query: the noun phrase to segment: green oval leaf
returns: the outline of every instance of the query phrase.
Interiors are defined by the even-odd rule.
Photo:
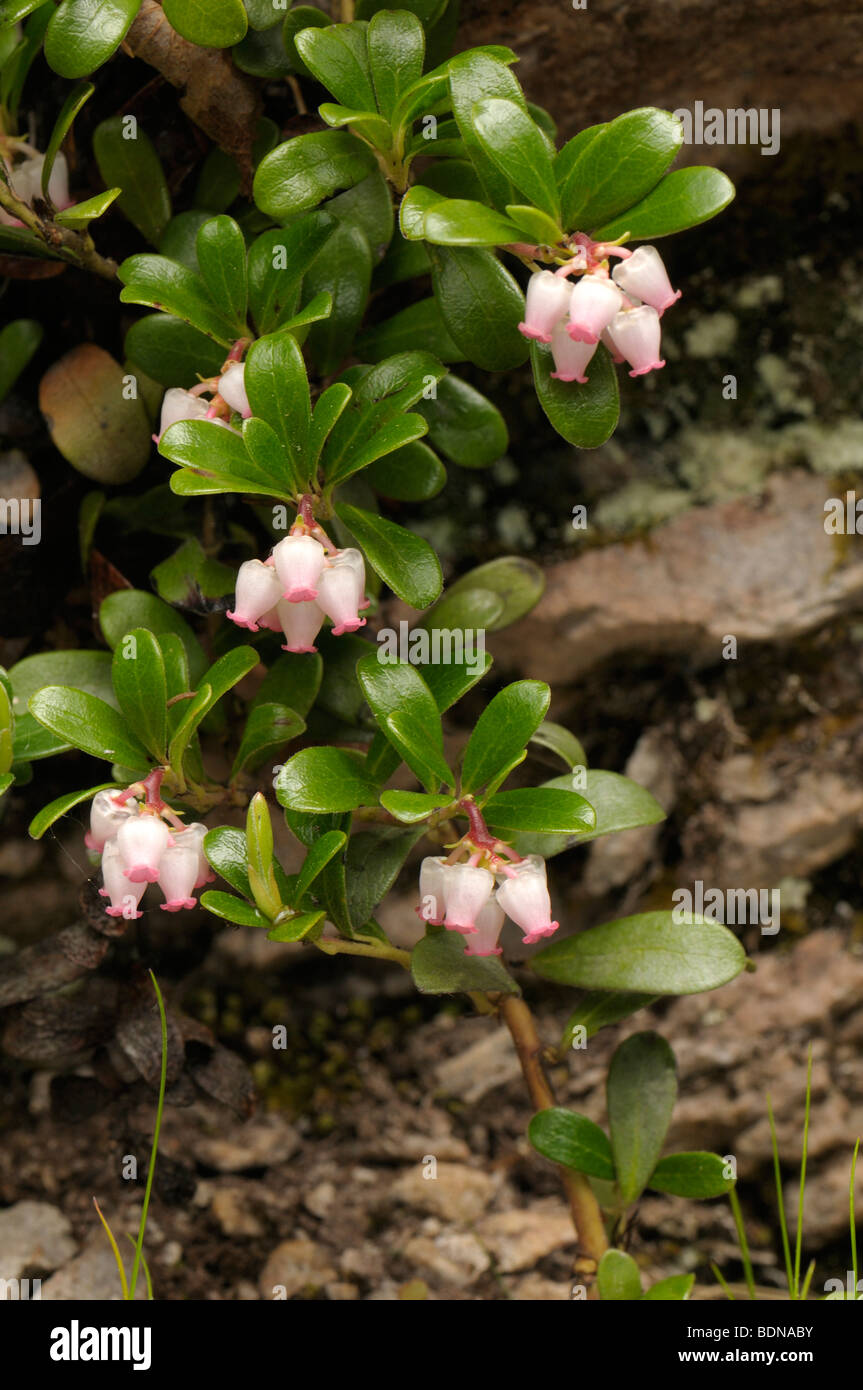
[[[640,1300],[642,1296],[640,1272],[634,1259],[624,1252],[616,1249],[610,1249],[605,1252],[598,1266],[597,1279],[599,1293],[601,1301],[631,1301]]]
[[[653,994],[694,994],[717,988],[736,977],[746,965],[743,946],[725,926],[709,921],[674,922],[671,911],[654,911],[599,925],[572,937],[556,941],[532,958],[531,965],[543,978],[589,990],[619,990]]]
[[[164,387],[178,386],[188,389],[200,379],[218,375],[225,358],[225,351],[209,337],[175,316],[163,313],[154,313],[139,319],[128,331],[124,345],[125,357]]]
[[[436,397],[418,402],[415,409],[428,421],[430,440],[448,460],[463,467],[488,467],[504,454],[510,442],[504,417],[491,402],[471,385],[450,374],[438,382]]]
[[[29,710],[37,720],[63,741],[94,756],[139,772],[149,770],[153,761],[143,746],[129,733],[125,717],[99,698],[71,687],[46,686],[31,697]]]
[[[520,994],[519,987],[497,957],[474,957],[464,955],[464,941],[457,932],[443,930],[429,933],[417,943],[411,954],[411,972],[415,986],[421,993],[436,995],[475,991]]]
[[[696,166],[674,171],[666,176],[646,198],[598,229],[594,234],[597,239],[614,240],[628,232],[632,239],[651,241],[703,223],[720,213],[735,197],[735,189],[730,179],[721,171],[705,166]]]
[[[257,927],[270,929],[271,923],[252,903],[228,893],[216,890],[209,890],[201,895],[201,906],[216,916],[238,925]]]
[[[314,207],[340,189],[352,187],[378,167],[373,152],[353,135],[342,130],[299,136],[285,142],[265,156],[258,167],[254,181],[254,199],[259,208],[274,218],[281,219],[307,208]]]
[[[341,105],[365,112],[377,111],[366,40],[366,24],[361,22],[333,24],[326,28],[309,28],[296,34],[294,41],[297,50],[306,66]]]
[[[430,545],[422,538],[390,521],[367,511],[345,503],[336,503],[336,513],[356,539],[377,574],[405,602],[416,608],[425,608],[437,598],[442,588],[442,576],[438,560]]]
[[[638,1199],[652,1174],[663,1146],[677,1096],[676,1066],[673,1052],[667,1042],[655,1032],[642,1032],[629,1037],[614,1052],[607,1076],[607,1100],[611,1142],[618,1188],[624,1202],[629,1205]]]
[[[555,430],[568,442],[582,448],[596,448],[610,437],[617,425],[619,410],[617,377],[611,357],[604,345],[600,344],[587,369],[589,379],[583,384],[552,379],[553,361],[550,350],[546,345],[532,341],[529,348],[537,396],[544,412]]]
[[[530,738],[547,713],[550,697],[549,687],[541,681],[525,680],[508,685],[496,695],[481,714],[474,728],[465,751],[462,768],[462,792],[473,792],[490,782],[522,756]]]
[[[535,1149],[550,1161],[605,1181],[613,1182],[615,1177],[611,1146],[604,1131],[586,1117],[562,1107],[554,1107],[539,1112],[532,1117],[528,1130],[528,1138]]]
[[[575,792],[538,787],[534,788],[522,788],[496,793],[485,802],[482,812],[490,828],[502,839],[509,841],[517,832],[534,831],[558,831],[569,832],[592,829],[595,824],[595,812],[586,799]]]
[[[162,256],[150,254],[138,254],[130,257],[119,267],[118,276],[125,286],[120,295],[121,302],[141,304],[169,312],[227,347],[231,346],[236,337],[236,323],[214,304],[201,278],[185,266]]]
[[[469,360],[488,371],[501,371],[520,365],[528,356],[528,343],[517,327],[524,315],[524,299],[516,281],[489,250],[470,247],[455,249],[434,246],[429,249],[434,290],[447,331]]]
[[[162,6],[166,18],[173,29],[190,42],[205,48],[223,48],[239,43],[245,36],[248,25],[246,12],[241,0],[162,0]]]
[[[139,10],[141,0],[63,0],[51,18],[46,31],[44,48],[46,61],[55,72],[68,79],[85,77],[112,55],[124,38]]]
[[[653,1190],[693,1199],[707,1199],[725,1195],[735,1186],[735,1180],[724,1175],[726,1164],[724,1158],[710,1152],[682,1152],[669,1155],[660,1159],[650,1176],[647,1185]]]
[[[167,732],[167,694],[165,665],[159,644],[153,633],[142,627],[125,634],[115,648],[112,663],[112,679],[120,708],[133,732],[150,752],[157,763],[165,760]]]
[[[64,794],[45,806],[33,819],[28,828],[31,838],[39,839],[50,826],[76,806],[91,799],[100,791],[117,789],[117,783],[102,783],[93,787]]]
[[[113,116],[101,122],[93,133],[93,150],[101,176],[108,187],[118,186],[123,190],[117,200],[117,205],[148,241],[157,246],[171,216],[171,200],[161,162],[150,138],[139,125],[127,126],[122,116]]]
[[[270,756],[276,755],[285,745],[305,730],[305,722],[295,710],[278,703],[263,703],[250,710],[246,720],[242,738],[231,772],[232,781],[244,768],[254,768]]]
[[[238,336],[244,335],[248,292],[247,285],[245,240],[238,224],[230,217],[223,215],[206,221],[199,229],[196,240],[197,259],[201,275],[212,300],[224,313],[235,321]]]
[[[277,782],[277,796],[280,803],[291,810],[305,812],[343,812],[377,804],[380,790],[378,782],[367,774],[364,756],[350,750],[331,747],[315,747],[301,750],[290,759],[280,771]]]
[[[560,216],[560,208],[551,155],[547,141],[524,107],[512,100],[493,98],[478,102],[472,109],[473,124],[484,150],[503,176],[509,179],[528,200],[557,223]]]
[[[587,142],[572,166],[560,190],[566,230],[588,230],[604,223],[640,201],[658,182],[680,149],[683,138],[682,122],[670,113],[649,106],[624,113],[611,122],[593,139]]]

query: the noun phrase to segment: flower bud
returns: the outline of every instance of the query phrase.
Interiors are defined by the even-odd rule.
[[[525,944],[531,944],[545,936],[553,934],[560,924],[551,919],[551,907],[547,881],[545,861],[539,855],[533,855],[506,867],[504,880],[496,891],[496,900],[506,913],[523,931]]]
[[[324,613],[315,601],[295,602],[280,600],[276,609],[279,621],[286,640],[282,650],[297,653],[312,653],[316,651],[314,641],[324,621]]]
[[[485,957],[502,954],[502,950],[497,944],[505,919],[503,910],[494,898],[490,898],[476,917],[476,934],[470,938],[465,950],[464,955]]]
[[[570,301],[568,332],[573,341],[594,344],[598,343],[602,333],[621,309],[622,297],[620,290],[608,278],[595,275],[584,275],[574,287]]]
[[[273,568],[256,559],[243,562],[238,570],[234,610],[228,610],[227,617],[239,626],[248,628],[257,632],[260,619],[278,603],[281,591],[281,584]]]
[[[576,381],[582,384],[586,383],[588,379],[584,372],[596,350],[596,343],[575,342],[569,335],[566,323],[562,322],[556,326],[551,339],[551,350],[556,370],[551,375],[555,379],[567,382]]]
[[[237,412],[245,419],[250,417],[252,413],[245,388],[244,379],[244,364],[237,362],[232,362],[225,370],[218,382],[218,391],[222,398],[232,410]]]
[[[138,918],[142,916],[141,912],[136,910],[146,889],[146,881],[131,881],[125,873],[120,850],[116,838],[106,841],[101,864],[104,885],[99,891],[100,896],[109,898],[112,904],[105,911],[110,917]]]
[[[134,883],[158,881],[161,856],[172,842],[167,825],[155,815],[142,813],[123,822],[117,833],[116,841],[120,852],[124,874]]]
[[[659,314],[655,308],[645,304],[634,309],[622,311],[615,317],[608,331],[616,348],[631,365],[630,376],[636,377],[664,367],[665,361],[659,359],[661,332]]]
[[[659,252],[653,246],[645,245],[637,248],[630,257],[617,264],[612,271],[613,280],[629,296],[633,296],[655,309],[660,316],[672,304],[680,298],[682,292],[673,290],[665,267]]]
[[[476,919],[489,900],[494,886],[494,876],[489,870],[465,864],[455,864],[444,867],[445,912],[444,925],[465,935],[477,932]]]
[[[103,791],[96,794],[91,804],[90,813],[90,829],[85,835],[85,845],[90,850],[101,852],[107,842],[115,837],[122,823],[131,816],[137,814],[138,807],[134,799],[121,804],[116,803],[116,794],[109,791]]]
[[[543,270],[532,275],[527,285],[525,320],[519,324],[519,329],[524,336],[546,343],[551,342],[554,329],[559,322],[566,317],[573,289],[570,282],[548,270]]]
[[[361,552],[354,548],[346,548],[333,555],[321,574],[319,583],[318,602],[324,612],[333,622],[333,633],[337,636],[347,632],[354,632],[365,624],[365,619],[360,618],[358,610],[365,605],[365,566]]]
[[[445,910],[445,882],[447,866],[444,856],[426,856],[420,866],[419,886],[420,904],[416,909],[417,915],[432,925],[443,925]]]
[[[283,598],[292,604],[316,599],[318,595],[318,583],[326,558],[323,546],[311,536],[300,534],[286,536],[274,547],[272,558],[281,586]]]

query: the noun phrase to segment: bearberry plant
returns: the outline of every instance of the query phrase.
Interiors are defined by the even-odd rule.
[[[20,659],[0,685],[2,789],[27,783],[36,762],[77,748],[105,765],[88,788],[63,795],[35,815],[30,832],[38,838],[61,816],[88,809],[87,841],[106,913],[128,924],[141,916],[151,883],[169,914],[201,905],[217,918],[328,955],[353,954],[406,970],[422,994],[458,994],[511,1029],[531,1098],[533,1147],[560,1167],[578,1235],[578,1278],[605,1298],[685,1298],[693,1277],[670,1279],[643,1294],[631,1261],[615,1247],[644,1188],[699,1198],[724,1194],[733,1182],[715,1154],[661,1154],[676,1095],[674,1056],[655,1032],[633,1034],[616,1051],[608,1073],[609,1132],[555,1103],[543,1065],[551,1056],[576,1059],[589,1038],[663,996],[715,989],[744,969],[742,946],[721,924],[654,911],[570,933],[563,901],[552,907],[546,862],[596,838],[662,819],[653,796],[618,774],[589,769],[576,736],[548,719],[550,689],[533,678],[500,685],[484,649],[465,658],[464,634],[490,634],[530,612],[543,586],[537,566],[512,556],[495,559],[443,588],[440,561],[420,528],[401,524],[446,486],[446,465],[483,469],[507,449],[506,421],[475,383],[530,366],[539,403],[557,433],[578,449],[601,445],[617,425],[617,362],[634,378],[661,368],[661,318],[678,298],[654,242],[717,215],[734,191],[714,168],[671,168],[682,142],[678,119],[645,107],[583,130],[557,148],[554,118],[521,91],[511,50],[492,46],[451,54],[458,0],[412,0],[396,9],[362,0],[333,12],[271,0],[64,0],[0,2],[0,254],[20,262],[58,261],[114,285],[128,325],[122,367],[87,343],[46,372],[39,399],[57,449],[98,486],[84,498],[78,524],[85,563],[97,537],[117,573],[128,534],[175,535],[181,542],[141,590],[108,581],[93,650],[52,650]],[[122,47],[181,88],[203,157],[170,189],[150,130],[117,101],[83,144],[70,133]],[[577,995],[558,1049],[544,1048],[512,968],[538,942],[529,970]],[[413,950],[388,940],[378,912],[409,860],[419,920]],[[40,130],[30,69],[39,54],[70,87],[52,129]],[[6,391],[40,345],[40,324],[20,318],[4,328]],[[304,852],[290,873],[274,852],[273,815],[280,814]],[[152,433],[164,479],[142,494],[111,495],[152,461]],[[223,94],[204,107],[189,75],[218,61]],[[395,655],[374,634],[409,613],[407,647]],[[472,721],[457,706],[481,682],[483,709]],[[560,759],[560,776],[542,780],[536,750]],[[447,734],[473,723],[458,758]],[[250,96],[243,135],[233,109]]]

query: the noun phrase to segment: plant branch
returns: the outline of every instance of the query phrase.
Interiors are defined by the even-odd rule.
[[[410,953],[387,943],[372,940],[367,938],[359,939],[326,938],[318,940],[314,944],[327,955],[346,954],[394,961],[406,969],[410,968]]]
[[[62,259],[111,281],[116,279],[117,263],[98,254],[90,234],[62,227],[51,221],[44,221],[31,207],[16,196],[6,182],[0,177],[0,206],[19,221]]]
[[[542,1064],[542,1046],[531,1011],[522,998],[515,996],[505,996],[500,1000],[499,1009],[512,1037],[530,1097],[536,1111],[555,1106],[555,1097]],[[563,1166],[560,1171],[576,1232],[581,1257],[576,1264],[577,1271],[589,1279],[595,1274],[597,1264],[609,1246],[600,1208],[587,1177]]]

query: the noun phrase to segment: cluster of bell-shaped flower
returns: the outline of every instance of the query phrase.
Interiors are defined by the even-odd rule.
[[[105,911],[110,916],[130,919],[142,916],[138,906],[149,883],[157,883],[164,895],[162,910],[173,912],[196,906],[193,892],[214,879],[203,851],[203,841],[208,829],[202,823],[193,823],[184,828],[170,827],[156,810],[123,793],[103,791],[96,794],[91,804],[90,829],[84,840],[89,849],[100,854],[103,879],[100,895],[111,900]]]
[[[616,362],[628,361],[632,378],[665,366],[660,358],[661,316],[682,294],[673,290],[659,252],[647,244],[632,252],[616,247],[587,243],[586,253],[554,271],[545,270],[534,273],[528,283],[525,320],[519,326],[523,335],[550,345],[555,366],[554,379],[586,383],[585,371],[600,342],[610,350]],[[567,278],[576,266],[584,271],[574,284]],[[609,275],[607,256],[622,257]]]
[[[326,617],[332,621],[334,636],[356,631],[366,623],[358,614],[369,602],[365,595],[365,567],[362,553],[354,548],[328,550],[312,535],[299,528],[277,543],[266,561],[248,560],[241,565],[237,577],[235,607],[226,614],[236,624],[256,632],[260,626],[285,633],[284,650],[296,653],[315,652],[314,641]]]
[[[163,399],[158,434],[152,436],[157,444],[169,426],[183,420],[210,420],[220,425],[229,427],[230,414],[235,413],[247,420],[252,414],[246,392],[244,378],[245,367],[242,362],[229,359],[220,376],[208,379],[189,390],[174,386],[167,390]]]
[[[45,156],[18,142],[17,150],[24,155],[24,159],[10,165],[5,158],[2,162],[11,191],[23,202],[32,208],[36,199],[43,199],[41,183]],[[48,184],[48,198],[56,210],[64,210],[72,205],[68,183],[68,166],[64,155],[58,151],[52,166]],[[0,223],[12,226],[22,226],[21,221],[0,207]]]
[[[465,954],[473,956],[500,955],[499,939],[506,915],[523,931],[525,944],[532,944],[556,931],[560,923],[552,920],[545,861],[539,856],[532,855],[512,862],[496,856],[490,858],[490,868],[469,862],[448,862],[443,856],[428,856],[421,862],[419,890],[421,900],[416,912],[426,921],[460,933],[467,938]]]

